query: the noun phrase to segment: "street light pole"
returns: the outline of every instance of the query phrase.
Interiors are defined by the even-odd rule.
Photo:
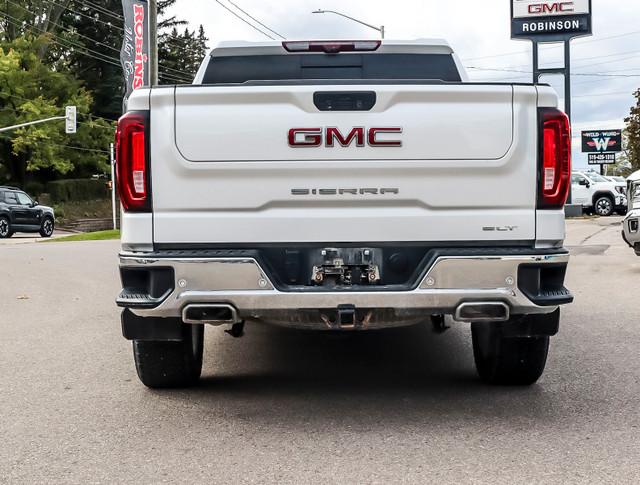
[[[319,9],[316,11],[311,12],[314,13],[332,13],[346,18],[353,21],[361,24],[378,31],[381,35],[381,38],[384,39],[385,37],[385,32],[384,25],[377,27],[359,20],[336,11],[330,10],[325,10]]]

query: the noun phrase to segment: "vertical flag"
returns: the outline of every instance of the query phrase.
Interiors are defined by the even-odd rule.
[[[150,85],[150,46],[149,23],[149,6],[147,0],[122,0],[124,19],[124,35],[120,58],[124,73],[126,91],[123,100],[123,112],[127,110],[128,99],[133,90],[139,87]]]

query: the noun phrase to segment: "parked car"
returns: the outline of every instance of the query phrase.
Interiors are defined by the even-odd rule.
[[[583,210],[590,211],[602,216],[609,216],[615,211],[623,215],[627,209],[627,201],[625,193],[626,190],[624,186],[618,182],[612,182],[600,175],[594,172],[572,172],[571,180],[572,188],[572,202],[576,204],[582,204]]]
[[[640,222],[640,171],[636,171],[627,178],[628,213],[622,222],[622,237],[627,244],[634,249],[635,253],[640,257],[640,232],[639,228]]]
[[[40,205],[23,191],[15,187],[0,186],[0,238],[5,238],[10,237],[16,232],[39,232],[42,237],[49,237],[53,234],[55,221],[55,217],[53,209],[49,207]]]
[[[627,198],[627,183],[625,178],[620,176],[604,176],[605,179],[615,184],[616,186],[616,191],[626,196]],[[616,210],[616,212],[621,215],[625,215],[627,212],[627,207]]]
[[[604,178],[606,178],[611,181],[614,182],[622,183],[626,185],[626,180],[624,177],[620,176],[607,176]]]

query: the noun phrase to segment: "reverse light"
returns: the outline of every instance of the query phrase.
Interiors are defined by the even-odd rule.
[[[126,114],[119,119],[116,135],[116,167],[117,183],[121,201],[125,210],[130,211],[146,212],[150,211],[149,180],[146,139],[148,122],[148,111],[134,111]]]
[[[380,47],[382,41],[285,41],[281,43],[286,51],[291,52],[321,52],[328,53],[351,52],[374,51]]]
[[[540,128],[540,148],[539,161],[541,170],[538,197],[538,209],[555,209],[560,208],[565,204],[568,194],[570,184],[571,140],[571,133],[568,117],[562,112],[553,108],[543,108],[539,110]]]

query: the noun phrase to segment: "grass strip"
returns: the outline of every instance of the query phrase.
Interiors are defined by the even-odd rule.
[[[58,238],[49,239],[39,242],[43,242],[86,241],[101,240],[105,240],[120,239],[120,230],[107,230],[105,231],[101,231],[77,234]]]

